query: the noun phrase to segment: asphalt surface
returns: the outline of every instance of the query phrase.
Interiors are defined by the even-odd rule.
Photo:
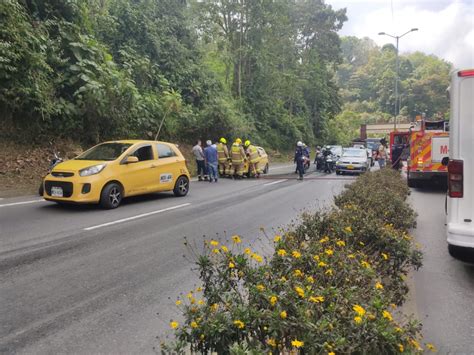
[[[235,234],[241,235],[245,243],[265,254],[271,244],[261,231],[263,226],[271,237],[278,228],[291,223],[303,209],[316,210],[332,203],[334,197],[350,179],[316,173],[309,174],[304,181],[297,181],[291,165],[272,167],[273,173],[265,179],[236,181],[221,179],[218,183],[192,182],[190,193],[185,198],[177,198],[168,193],[128,199],[119,209],[104,211],[95,206],[59,206],[34,196],[0,200],[0,352],[45,354],[58,353],[153,353],[159,349],[159,340],[170,334],[169,320],[179,318],[180,314],[174,303],[177,296],[194,288],[199,279],[192,269],[189,253],[183,244],[185,235],[199,250],[204,236],[225,238]]]
[[[159,342],[171,334],[168,326],[170,319],[179,319],[180,313],[174,304],[176,297],[196,287],[199,278],[193,271],[189,253],[183,244],[184,236],[199,249],[204,238],[216,237],[225,239],[234,234],[242,235],[245,244],[264,253],[269,252],[271,243],[259,229],[264,226],[270,237],[281,227],[292,223],[302,210],[318,210],[332,203],[333,198],[352,178],[316,173],[308,174],[303,182],[297,181],[291,165],[273,167],[272,174],[264,179],[236,181],[222,179],[216,184],[193,182],[188,197],[176,198],[167,193],[128,199],[118,210],[104,211],[95,206],[58,206],[34,196],[0,200],[0,353],[40,354],[63,353],[88,354],[145,354],[159,352]],[[445,231],[444,192],[438,189],[412,189],[411,202],[419,214],[417,229],[412,232],[424,251],[424,265],[412,278],[411,299],[404,308],[423,322],[424,340],[435,344],[441,354],[474,354],[474,267],[451,258],[447,252]]]
[[[418,272],[414,273],[412,289],[412,300],[408,306],[423,323],[424,340],[435,344],[440,354],[474,354],[474,264],[463,263],[452,258],[448,253],[446,239],[445,212],[445,191],[441,188],[432,187],[424,189],[412,189],[411,201],[418,214],[418,225],[413,234],[420,245],[424,255],[423,266]]]

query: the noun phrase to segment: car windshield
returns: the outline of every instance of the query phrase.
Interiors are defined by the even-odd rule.
[[[131,146],[131,144],[121,143],[105,143],[96,146],[87,151],[75,158],[77,160],[87,160],[108,161],[112,161],[116,159]]]
[[[340,146],[329,146],[329,148],[332,154],[337,155],[339,155],[339,157],[342,153],[342,147]]]
[[[344,151],[343,156],[344,157],[366,157],[367,155],[366,151],[361,149],[348,149]]]
[[[380,144],[380,142],[367,142],[367,148],[374,150],[378,149],[378,148]]]

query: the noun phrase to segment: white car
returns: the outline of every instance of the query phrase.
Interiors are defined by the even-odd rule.
[[[454,257],[462,260],[469,257],[469,252],[474,252],[474,123],[474,69],[468,70],[458,70],[452,73],[450,89],[450,101],[451,109],[450,118],[449,159],[443,158],[443,164],[448,164],[448,186],[447,209],[447,239],[449,252]]]
[[[342,155],[336,164],[336,174],[338,175],[346,173],[362,173],[368,171],[370,168],[370,163],[365,149],[355,148],[345,148]]]

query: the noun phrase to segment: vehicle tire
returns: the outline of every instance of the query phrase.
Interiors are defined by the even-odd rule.
[[[474,263],[474,248],[469,248],[457,246],[449,244],[448,245],[448,251],[451,256],[452,257],[463,262]]]
[[[264,170],[263,171],[264,174],[268,174],[269,170],[269,166],[268,162],[265,166]]]
[[[117,208],[121,204],[123,197],[123,192],[122,188],[119,184],[115,183],[109,183],[102,189],[100,201],[100,206],[105,209],[113,209]]]
[[[177,179],[173,192],[176,197],[182,197],[186,196],[189,191],[189,180],[186,176],[182,176]]]
[[[337,170],[336,171],[336,175],[341,175],[341,171]]]

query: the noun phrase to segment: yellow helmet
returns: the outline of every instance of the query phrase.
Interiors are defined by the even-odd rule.
[[[228,144],[227,143],[226,139],[222,137],[221,139],[220,137],[220,142],[224,144]]]
[[[242,142],[243,141],[239,138],[238,137],[235,141],[236,143],[241,144]]]
[[[248,140],[246,140],[244,145],[247,147],[252,143]]]

